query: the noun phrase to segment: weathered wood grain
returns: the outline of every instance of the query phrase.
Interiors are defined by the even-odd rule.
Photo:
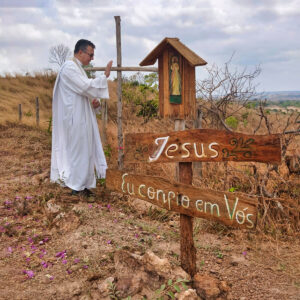
[[[174,182],[170,182],[164,178],[135,174],[130,174],[116,170],[107,170],[106,185],[108,189],[120,192],[154,204],[160,207],[189,216],[203,218],[219,222],[226,225],[251,229],[255,227],[256,223],[257,207],[257,198],[251,198],[245,194],[224,192],[197,188],[190,185]]]
[[[153,133],[134,133],[126,134],[124,143],[125,153],[125,160],[128,162],[175,162],[216,161],[245,161],[268,162],[279,163],[281,160],[281,143],[279,135],[247,135],[218,130],[208,129],[194,129],[177,132],[161,133],[157,134]]]
[[[193,217],[182,214],[180,214],[180,249],[181,265],[184,270],[193,277],[197,273],[196,262],[196,249],[194,245],[193,234]],[[178,162],[179,172],[179,182],[190,185],[192,184],[193,177],[192,166],[192,162]]]

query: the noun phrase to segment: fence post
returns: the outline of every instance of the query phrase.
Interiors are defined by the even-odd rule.
[[[39,125],[39,100],[37,96],[36,98],[36,123],[38,127]]]
[[[22,104],[19,104],[18,106],[19,118],[19,122],[23,121],[22,120]]]

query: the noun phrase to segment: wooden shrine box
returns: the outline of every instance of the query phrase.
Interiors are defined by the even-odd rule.
[[[177,38],[165,38],[148,55],[140,64],[140,66],[144,66],[153,65],[158,58],[159,84],[159,115],[164,118],[181,119],[194,119],[195,117],[196,92],[195,83],[195,67],[198,66],[208,64],[204,60],[186,46]]]

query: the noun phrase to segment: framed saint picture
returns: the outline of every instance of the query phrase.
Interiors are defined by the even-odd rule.
[[[169,52],[169,83],[170,99],[170,103],[177,104],[181,104],[182,102],[182,79],[181,73],[182,75],[181,68],[181,55],[178,54],[173,52]]]

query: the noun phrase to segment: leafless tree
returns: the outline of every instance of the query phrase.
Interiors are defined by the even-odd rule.
[[[68,46],[66,46],[63,44],[58,44],[60,45],[53,46],[50,48],[49,53],[49,63],[57,64],[60,68],[62,65],[66,60],[66,59],[72,55],[72,53]]]
[[[232,56],[229,61],[224,64],[224,67],[219,67],[216,65],[212,65],[211,67],[207,67],[208,77],[205,79],[197,82],[196,90],[198,98],[200,98],[204,100],[205,105],[200,105],[205,117],[205,112],[208,113],[208,117],[215,120],[216,124],[216,127],[225,127],[226,130],[231,131],[231,130],[227,125],[225,121],[227,117],[234,114],[244,106],[257,95],[256,92],[256,85],[254,82],[261,72],[260,66],[256,66],[254,70],[249,73],[245,67],[242,71],[236,69],[232,70],[231,66]],[[237,103],[233,108],[232,103]]]

